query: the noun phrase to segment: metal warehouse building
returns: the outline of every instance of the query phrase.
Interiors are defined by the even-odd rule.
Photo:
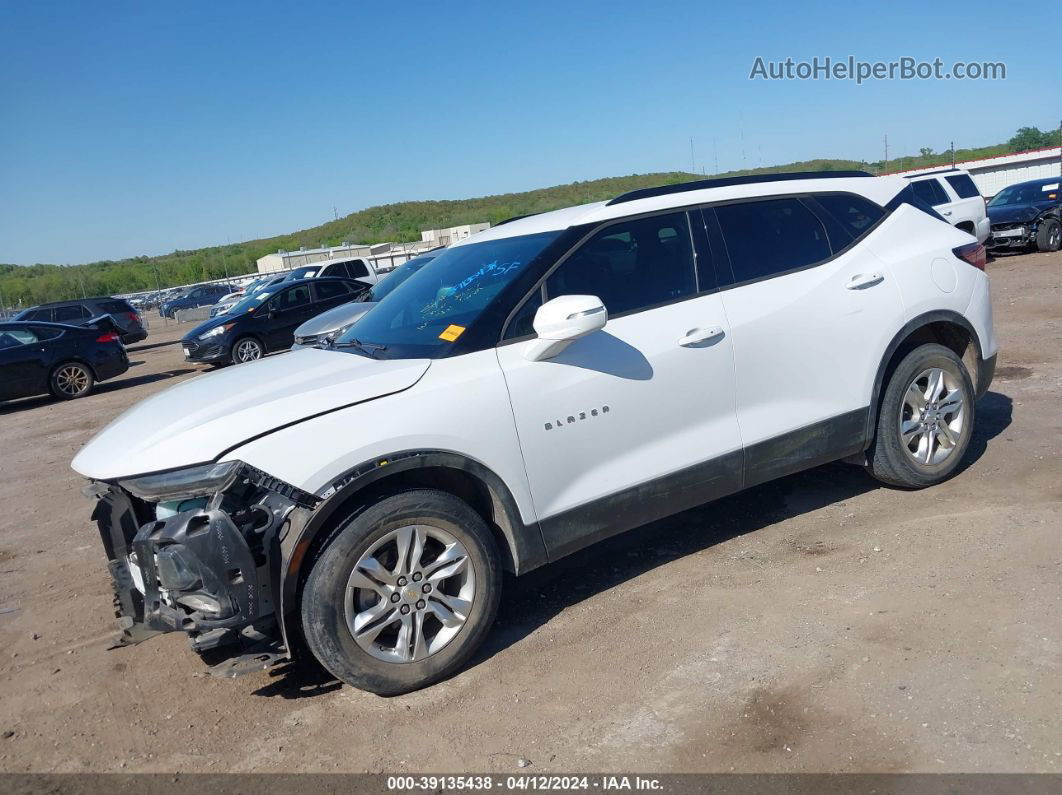
[[[1062,177],[1062,165],[1059,146],[981,159],[956,162],[955,166],[969,172],[983,196],[990,198],[1004,188],[1012,184],[1040,178]],[[899,175],[908,176],[926,172],[940,171],[942,166],[938,165],[925,168],[894,172]]]

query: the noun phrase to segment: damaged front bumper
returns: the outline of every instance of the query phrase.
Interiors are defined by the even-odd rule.
[[[136,644],[160,632],[185,632],[193,650],[221,660],[212,670],[218,675],[231,676],[272,665],[290,655],[277,615],[284,561],[291,538],[296,537],[317,499],[242,463],[236,476],[218,493],[174,503],[153,504],[138,497],[118,483],[93,483],[89,490],[98,500],[93,516],[101,534],[114,587],[120,633],[118,645]]]

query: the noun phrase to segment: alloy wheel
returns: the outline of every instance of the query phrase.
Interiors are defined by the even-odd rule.
[[[55,380],[56,388],[65,395],[72,397],[78,396],[87,390],[90,384],[90,377],[87,371],[79,365],[70,364],[62,366],[56,373]]]
[[[361,555],[348,578],[345,596],[345,616],[348,629],[357,644],[376,659],[395,663],[417,662],[441,650],[457,636],[467,621],[476,593],[475,572],[466,549],[455,537],[443,529],[429,525],[419,524],[401,527],[386,534]]]
[[[901,407],[899,425],[902,446],[912,459],[923,466],[940,464],[951,456],[962,438],[966,419],[965,401],[961,381],[943,368],[928,368],[915,377],[906,390]]]
[[[235,357],[238,362],[242,363],[256,360],[261,358],[262,354],[261,346],[254,340],[246,339],[241,341],[236,345]]]

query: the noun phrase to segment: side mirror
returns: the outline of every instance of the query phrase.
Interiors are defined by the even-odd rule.
[[[553,299],[540,306],[532,323],[538,338],[530,342],[523,356],[530,361],[542,361],[556,356],[574,341],[604,327],[607,321],[607,310],[598,296],[584,295],[565,295]]]

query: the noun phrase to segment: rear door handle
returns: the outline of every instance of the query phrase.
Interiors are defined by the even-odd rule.
[[[954,211],[948,210],[944,211],[942,211],[942,214],[946,216],[951,216],[953,212]]]
[[[879,273],[871,273],[869,274],[857,274],[845,285],[847,289],[851,290],[858,289],[862,289],[873,286],[882,282],[885,277]]]
[[[695,328],[690,330],[682,337],[678,341],[679,346],[688,346],[718,338],[724,336],[724,331],[720,326],[706,328]]]

